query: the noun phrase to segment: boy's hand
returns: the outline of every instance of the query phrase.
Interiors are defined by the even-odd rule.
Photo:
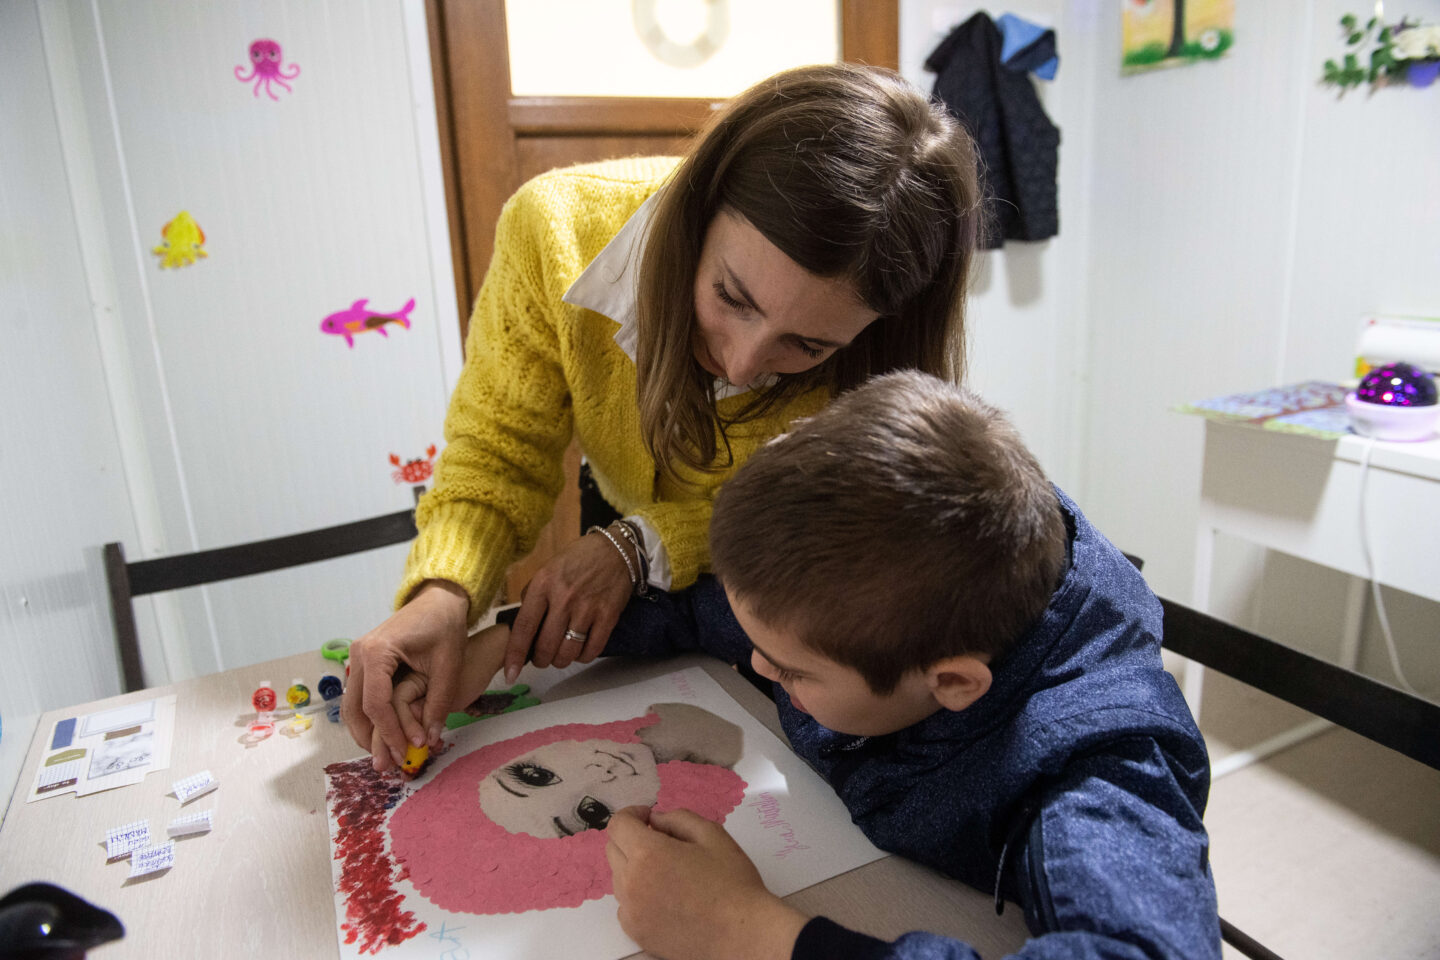
[[[509,628],[500,623],[480,631],[466,641],[459,667],[452,679],[452,695],[455,709],[462,709],[482,695],[500,669],[509,635]],[[407,738],[420,737],[432,748],[439,747],[439,737],[428,738],[424,725],[431,683],[424,674],[410,671],[393,684],[392,707]]]
[[[608,824],[606,853],[619,906],[618,917],[624,931],[646,951],[675,960],[788,960],[807,918],[767,891],[753,863],[722,827],[688,810],[654,813],[644,807],[628,807],[614,814]]]

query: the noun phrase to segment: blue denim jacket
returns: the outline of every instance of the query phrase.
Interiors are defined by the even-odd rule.
[[[1137,571],[1060,492],[1070,536],[1069,568],[1042,616],[993,664],[991,689],[966,711],[941,711],[895,734],[866,738],[832,732],[792,706],[780,685],[773,686],[780,721],[795,751],[831,783],[866,836],[880,848],[925,863],[980,889],[1021,905],[1033,937],[1015,956],[1026,958],[1219,958],[1220,934],[1203,813],[1210,784],[1207,751],[1177,686],[1160,664],[1161,607]],[[704,577],[686,591],[630,604],[608,643],[606,653],[644,655],[699,649],[732,663],[748,661],[752,649],[714,578]],[[918,931],[887,944],[817,917],[801,933],[793,957],[976,958],[974,949],[958,941]]]

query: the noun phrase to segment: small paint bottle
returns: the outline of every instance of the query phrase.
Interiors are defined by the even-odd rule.
[[[309,704],[311,696],[309,688],[304,684],[301,678],[295,678],[292,684],[287,691],[286,699],[290,706],[297,710]]]
[[[328,702],[335,699],[343,694],[343,686],[339,678],[327,673],[320,678],[317,685],[318,691],[324,701]]]
[[[268,721],[277,706],[278,700],[276,693],[268,680],[262,680],[252,695],[251,703],[257,714],[257,721],[262,723]]]
[[[328,704],[326,718],[333,723],[340,723],[340,703],[336,702],[343,693],[343,685],[339,678],[333,675],[327,674],[321,677],[317,684],[317,688],[323,700]]]

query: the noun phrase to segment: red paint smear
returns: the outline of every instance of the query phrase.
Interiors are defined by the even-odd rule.
[[[402,896],[392,884],[408,875],[408,870],[398,870],[385,849],[384,816],[403,796],[404,785],[397,777],[378,774],[367,758],[331,764],[324,768],[330,778],[327,796],[337,827],[334,858],[343,862],[337,890],[344,896],[346,919],[341,925],[347,945],[358,942],[361,953],[377,954],[383,946],[400,944],[426,929],[426,923],[416,921],[414,913],[401,910]]]

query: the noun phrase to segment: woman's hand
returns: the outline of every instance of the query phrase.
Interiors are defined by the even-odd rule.
[[[631,595],[633,588],[625,561],[608,538],[597,533],[583,536],[564,547],[539,570],[523,591],[521,607],[514,622],[505,659],[505,682],[512,685],[527,658],[538,667],[565,667],[576,661],[588,664],[603,651],[612,630]],[[567,629],[585,635],[584,641],[565,637]]]
[[[342,703],[342,717],[356,743],[372,752],[375,769],[381,772],[402,764],[408,744],[438,746],[455,693],[467,635],[468,596],[460,586],[446,581],[434,580],[425,582],[411,599],[386,621],[350,646],[349,678]],[[425,699],[422,719],[418,720],[408,711],[397,711],[392,700],[397,673],[406,670],[422,686]]]
[[[657,814],[644,807],[628,807],[614,814],[607,825],[606,857],[610,865],[621,928],[646,951],[675,960],[755,960],[789,958],[807,918],[768,891],[753,863],[722,827],[686,809]]]

